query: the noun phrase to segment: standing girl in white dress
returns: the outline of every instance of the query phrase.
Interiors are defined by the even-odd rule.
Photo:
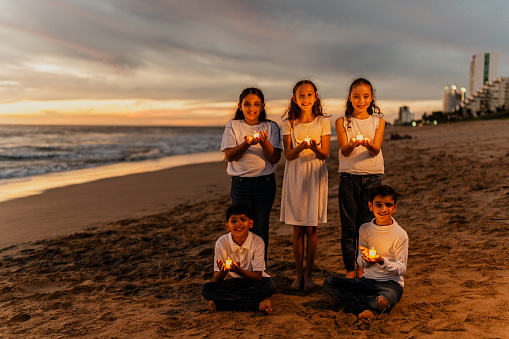
[[[232,204],[238,204],[247,206],[252,210],[254,223],[252,231],[263,239],[265,244],[265,261],[267,261],[267,253],[269,242],[269,218],[276,192],[276,184],[274,172],[282,151],[280,131],[276,123],[267,119],[264,96],[261,90],[257,88],[245,88],[240,95],[237,109],[234,118],[227,123],[223,135],[221,149],[225,154],[226,160],[228,161],[227,174],[231,176],[231,196]]]
[[[329,155],[331,129],[329,120],[323,112],[316,86],[310,80],[301,80],[294,87],[290,105],[283,117],[288,116],[284,119],[282,129],[284,153],[286,158],[281,205],[281,221],[294,227],[293,238],[293,245],[296,268],[296,277],[291,287],[294,290],[304,289],[311,290],[316,287],[312,279],[312,272],[318,244],[317,231],[318,223],[327,223],[328,176],[327,167],[325,161]],[[307,237],[306,252],[306,263],[305,272],[303,271],[304,257],[304,237]]]
[[[363,78],[358,78],[351,83],[346,105],[345,116],[337,119],[336,124],[337,137],[340,148],[338,157],[340,178],[338,195],[342,233],[341,238],[342,255],[346,271],[346,278],[362,278],[363,270],[361,266],[356,267],[356,261],[358,248],[359,230],[361,225],[372,220],[374,216],[368,206],[371,190],[375,187],[382,184],[382,175],[384,171],[384,162],[381,149],[385,125],[384,121],[374,98],[374,90],[370,82]]]

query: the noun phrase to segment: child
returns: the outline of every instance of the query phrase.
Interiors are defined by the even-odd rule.
[[[407,234],[392,217],[397,208],[397,194],[390,186],[382,185],[374,188],[370,197],[369,208],[374,214],[374,220],[361,226],[359,232],[359,247],[361,251],[357,258],[357,263],[365,269],[363,278],[351,279],[340,277],[327,277],[324,282],[323,287],[332,298],[332,302],[337,301],[345,306],[345,311],[351,311],[358,315],[359,321],[366,321],[383,312],[390,311],[401,298],[403,292],[404,280],[403,276],[406,272],[408,253],[408,238]],[[373,248],[377,253],[370,253]]]
[[[290,289],[297,290],[301,289],[310,290],[316,287],[311,277],[318,244],[317,231],[318,223],[327,223],[328,174],[325,160],[329,155],[330,137],[331,131],[329,119],[323,114],[316,87],[310,80],[301,80],[294,87],[290,105],[283,117],[288,114],[287,118],[283,121],[283,143],[286,162],[281,203],[281,221],[294,226],[293,239],[293,245],[296,268],[296,277]],[[307,237],[306,260],[306,269],[303,273],[304,237]]]
[[[381,176],[384,172],[384,163],[381,148],[385,126],[384,120],[380,118],[381,114],[375,102],[374,95],[374,89],[369,81],[359,77],[350,86],[346,109],[344,117],[337,119],[336,124],[337,138],[340,146],[338,171],[340,175],[338,195],[342,231],[341,242],[343,259],[347,278],[362,277],[363,272],[361,267],[354,268],[357,249],[358,229],[363,223],[368,222],[373,218],[373,214],[368,210],[369,193],[373,187],[383,184]]]
[[[264,244],[260,237],[249,231],[253,226],[253,221],[249,207],[241,205],[231,205],[226,212],[226,228],[229,232],[218,239],[215,246],[213,282],[205,283],[202,287],[201,292],[205,299],[209,300],[209,309],[214,312],[218,309],[243,310],[258,309],[268,314],[273,312],[270,296],[276,292],[276,282],[265,273]],[[233,261],[229,266],[227,260]]]
[[[266,261],[269,242],[269,219],[276,191],[276,185],[274,172],[277,164],[280,159],[282,149],[279,128],[275,123],[267,119],[263,93],[258,88],[246,88],[241,93],[236,113],[233,119],[227,123],[223,136],[221,150],[225,152],[225,156],[228,162],[227,172],[231,177],[231,195],[232,203],[247,205],[252,209],[254,222],[253,233],[262,237],[265,244],[265,259]]]

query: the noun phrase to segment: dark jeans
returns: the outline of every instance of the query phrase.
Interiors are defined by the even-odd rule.
[[[372,175],[354,175],[345,173],[341,173],[339,183],[339,189],[338,196],[342,234],[341,239],[342,252],[344,264],[347,271],[354,271],[358,248],[358,230],[363,223],[369,222],[375,217],[369,209],[368,205],[371,189],[382,184],[382,179],[380,174]]]
[[[262,238],[265,244],[265,260],[267,260],[267,253],[269,242],[269,222],[270,214],[274,200],[276,191],[276,183],[274,173],[254,178],[233,176],[231,178],[231,198],[233,204],[240,204],[248,206],[252,209],[254,220],[254,225],[251,231]]]
[[[224,280],[219,282],[213,282],[205,283],[200,290],[204,298],[215,302],[217,310],[232,310],[241,311],[258,310],[259,304],[265,299],[271,296],[276,292],[277,284],[273,278],[265,277],[259,282],[253,281],[241,278]]]
[[[351,312],[357,315],[365,310],[370,310],[375,314],[379,314],[385,311],[378,306],[378,297],[382,296],[389,302],[389,309],[384,310],[388,312],[397,304],[401,298],[403,293],[403,287],[396,282],[392,281],[382,282],[371,279],[363,278],[350,279],[341,277],[327,277],[324,281],[323,286],[326,292],[339,303],[344,306],[346,312]]]

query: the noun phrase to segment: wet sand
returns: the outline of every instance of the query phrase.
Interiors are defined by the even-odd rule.
[[[280,196],[283,168],[277,169],[278,191],[271,218],[268,273],[277,280],[279,290],[273,297],[274,314],[266,317],[259,312],[210,312],[200,293],[201,285],[212,278],[212,261],[215,240],[224,233],[224,211],[229,202],[229,182],[222,163],[182,167],[180,173],[164,171],[110,179],[50,191],[38,196],[0,203],[0,214],[11,213],[11,218],[2,220],[14,222],[16,214],[23,219],[15,229],[32,225],[30,234],[39,228],[62,222],[72,228],[66,234],[14,246],[1,252],[0,279],[1,294],[0,337],[18,337],[155,338],[200,336],[218,338],[230,336],[253,337],[438,338],[507,338],[509,331],[509,272],[507,262],[509,255],[509,119],[416,128],[404,127],[388,128],[383,146],[386,169],[384,183],[391,185],[401,194],[396,219],[407,231],[410,239],[409,260],[403,297],[390,314],[381,315],[369,323],[359,323],[354,315],[344,313],[340,306],[331,306],[321,287],[313,292],[292,292],[289,287],[295,275],[292,245],[291,228],[279,222]],[[314,272],[315,282],[320,286],[326,276],[345,273],[341,258],[340,231],[337,197],[337,145],[334,141],[329,161],[329,222],[319,228],[319,244]],[[389,140],[390,133],[410,134],[413,139]],[[75,212],[70,206],[78,195],[82,200]],[[196,182],[204,178],[211,179],[205,186]],[[34,215],[24,215],[32,207]]]

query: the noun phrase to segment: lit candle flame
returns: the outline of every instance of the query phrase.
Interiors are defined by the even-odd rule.
[[[373,259],[375,258],[376,254],[376,250],[372,247],[373,248],[369,250],[369,253],[368,258]]]
[[[232,261],[233,260],[230,260],[229,256],[225,263],[226,268],[229,269],[231,267]]]
[[[359,133],[356,138],[358,141],[362,141],[363,140],[363,136],[359,131]]]
[[[258,132],[254,132],[253,137],[254,138],[258,138],[260,136]]]
[[[306,138],[303,140],[309,145],[311,140],[307,135]]]

